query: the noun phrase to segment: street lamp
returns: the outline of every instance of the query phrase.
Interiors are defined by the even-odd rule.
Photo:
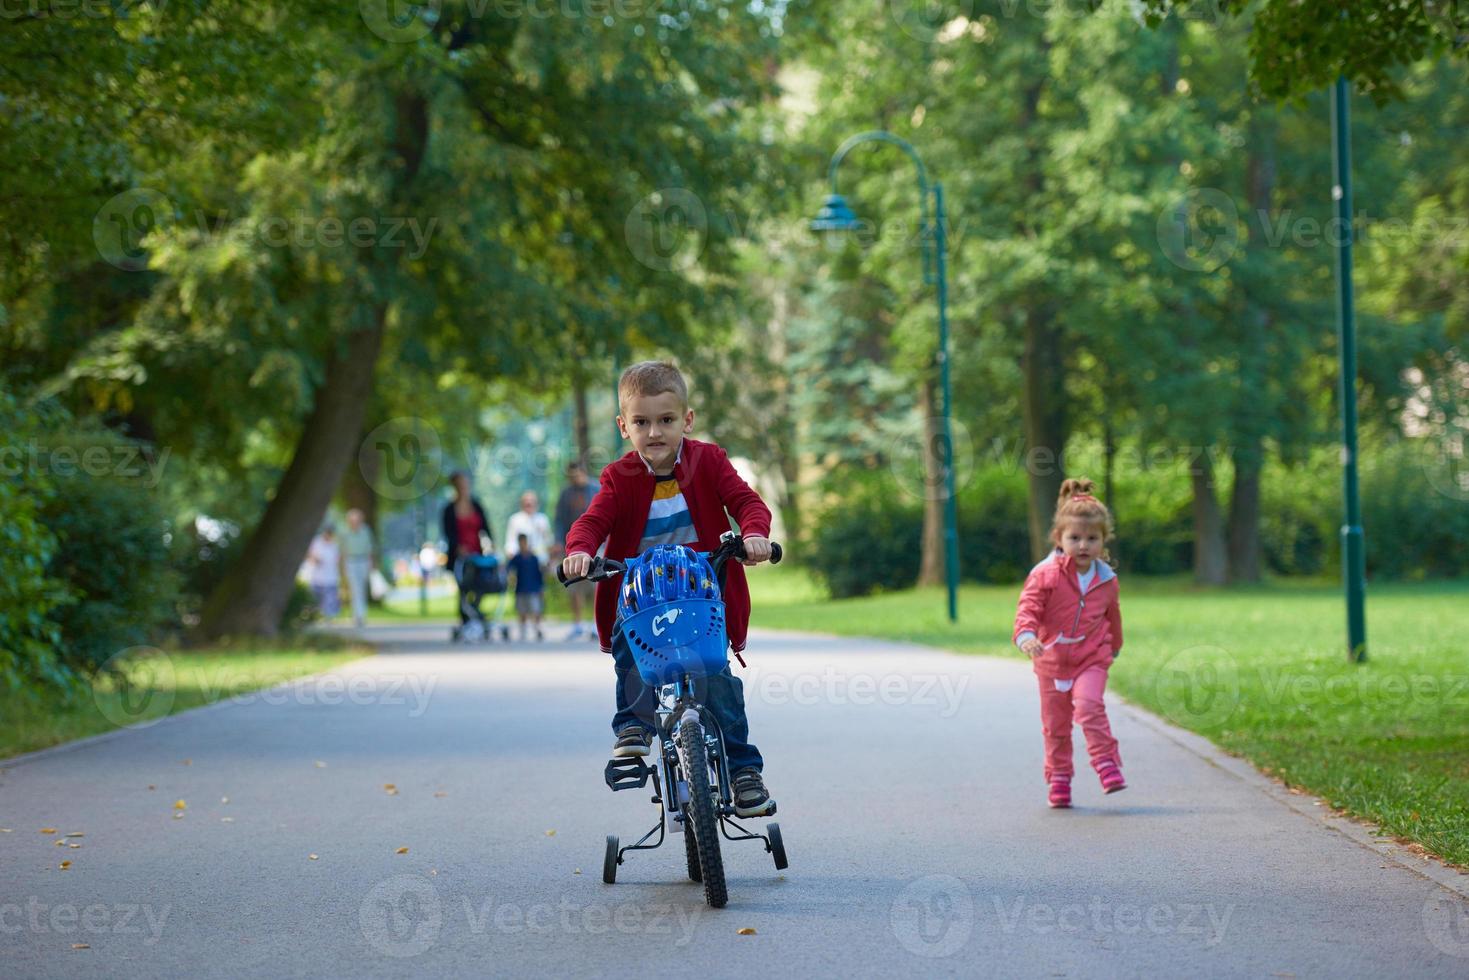
[[[1365,558],[1364,533],[1361,521],[1357,463],[1357,373],[1352,270],[1352,242],[1354,235],[1352,207],[1349,100],[1349,83],[1340,75],[1331,91],[1334,193],[1339,228],[1336,257],[1338,331],[1340,356],[1339,396],[1343,425],[1342,463],[1346,521],[1341,529],[1343,572],[1347,604],[1349,659],[1358,663],[1366,660],[1365,609]]]
[[[941,183],[932,184],[933,222],[929,220],[929,187],[925,167],[915,148],[904,139],[885,131],[870,131],[851,136],[837,149],[829,165],[830,192],[810,226],[817,233],[847,233],[859,229],[862,224],[838,190],[837,173],[841,162],[854,147],[867,142],[884,142],[897,146],[907,154],[916,167],[920,194],[920,235],[925,284],[936,286],[939,335],[936,357],[941,373],[941,430],[938,453],[945,494],[944,523],[945,561],[949,620],[956,623],[958,569],[956,493],[954,485],[946,283],[946,223]]]

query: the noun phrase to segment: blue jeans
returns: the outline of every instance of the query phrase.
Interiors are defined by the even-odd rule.
[[[727,664],[720,673],[695,681],[696,695],[717,721],[723,734],[730,775],[746,768],[763,770],[763,759],[758,749],[750,742],[742,684]],[[630,648],[619,626],[613,633],[613,656],[617,675],[616,710],[612,723],[614,733],[635,725],[656,733],[657,693],[645,684],[637,670]]]

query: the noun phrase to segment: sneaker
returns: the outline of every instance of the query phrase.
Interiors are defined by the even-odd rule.
[[[1097,770],[1104,793],[1111,794],[1125,789],[1127,785],[1118,765],[1114,762],[1106,762]]]
[[[752,768],[745,768],[734,774],[732,781],[735,810],[736,815],[742,817],[753,817],[769,814],[774,804],[763,782],[760,771]]]
[[[544,633],[542,629],[538,627],[535,631],[536,640],[539,642],[544,642]]]
[[[649,754],[652,741],[652,733],[638,725],[632,725],[620,731],[617,736],[612,753],[612,758],[619,758],[639,756],[645,756]]]
[[[1053,808],[1071,808],[1071,798],[1069,780],[1061,778],[1053,778],[1050,784],[1048,799],[1049,806]]]

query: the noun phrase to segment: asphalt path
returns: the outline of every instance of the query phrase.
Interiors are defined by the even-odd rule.
[[[1088,769],[1079,770],[1070,812],[1046,808],[1035,682],[1025,663],[879,642],[756,632],[745,678],[753,735],[764,753],[791,864],[779,873],[759,843],[724,843],[730,904],[711,910],[684,873],[681,841],[629,855],[612,887],[599,878],[606,833],[631,841],[656,822],[648,791],[610,792],[603,782],[613,689],[610,660],[585,642],[450,647],[443,630],[398,626],[369,632],[383,652],[310,679],[0,765],[0,964],[2,977],[285,977],[696,975],[702,977],[954,975],[1020,977],[1218,976],[1299,977],[1469,976],[1469,911],[1460,877],[1338,818],[1148,714],[1115,701],[1111,711],[1131,787],[1105,798]]]

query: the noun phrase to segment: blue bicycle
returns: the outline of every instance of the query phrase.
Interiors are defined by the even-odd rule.
[[[741,536],[733,531],[723,535],[719,549],[706,555],[678,545],[657,547],[625,562],[596,557],[587,579],[599,581],[623,575],[619,628],[623,631],[643,681],[659,694],[656,716],[660,750],[656,768],[637,757],[611,759],[605,768],[605,781],[613,791],[643,788],[651,777],[654,788],[652,802],[660,807],[658,823],[633,844],[620,847],[617,835],[607,836],[602,879],[611,885],[627,851],[661,847],[668,832],[683,834],[689,879],[702,883],[709,906],[724,907],[728,897],[719,839],[763,841],[778,870],[789,867],[778,823],[767,823],[764,834],[748,830],[737,822],[723,735],[716,718],[700,701],[696,680],[722,672],[729,664],[722,595],[726,562],[746,557]],[[771,562],[778,563],[783,555],[779,545],[772,544]],[[566,579],[558,568],[558,578],[567,585],[580,579]],[[773,802],[766,815],[775,814]]]

